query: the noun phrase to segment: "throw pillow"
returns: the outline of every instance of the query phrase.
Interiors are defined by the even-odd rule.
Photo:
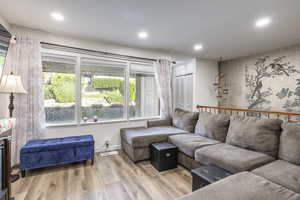
[[[279,154],[279,158],[295,164],[300,165],[300,123],[290,122],[286,122],[281,125],[283,131],[282,132],[280,137]]]
[[[189,132],[194,132],[195,126],[197,122],[198,118],[198,113],[194,112],[186,111],[182,109],[178,108],[176,108],[174,112],[172,121],[173,125],[174,126],[178,128],[182,129]]]
[[[207,112],[200,112],[199,115],[198,121],[195,128],[195,134],[199,134],[200,135],[206,137],[223,142],[225,142],[227,133],[229,127],[230,117],[223,114],[214,114]]]

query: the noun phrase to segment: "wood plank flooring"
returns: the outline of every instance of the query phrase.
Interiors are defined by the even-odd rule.
[[[189,171],[181,167],[171,170],[159,173],[155,168],[153,168],[149,161],[142,162],[135,164],[128,159],[121,151],[120,155],[116,155],[107,157],[96,156],[94,165],[81,163],[67,165],[59,167],[49,168],[38,170],[28,173],[28,176],[17,181],[12,187],[12,193],[16,200],[172,200],[191,192],[191,183],[192,179]]]

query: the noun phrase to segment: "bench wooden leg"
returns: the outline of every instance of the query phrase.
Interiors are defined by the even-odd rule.
[[[21,176],[23,179],[26,175],[26,171],[25,170],[21,170]]]

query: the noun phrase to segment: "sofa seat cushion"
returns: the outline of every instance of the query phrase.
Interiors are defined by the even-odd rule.
[[[261,177],[253,174],[249,172],[242,172],[237,174],[233,175],[214,183],[200,189],[192,193],[182,197],[176,200],[300,200],[300,195],[279,185]]]
[[[215,114],[207,112],[200,112],[199,114],[198,121],[195,128],[195,134],[198,134],[202,136],[206,137],[223,142],[225,142],[229,126],[230,118],[230,117],[223,114]]]
[[[253,173],[263,177],[273,182],[283,186],[289,189],[298,193],[300,193],[300,166],[292,164],[288,162],[281,160],[277,160],[273,162],[258,168],[252,171]]]
[[[203,164],[214,164],[231,172],[234,173],[251,170],[273,161],[275,160],[274,158],[265,154],[244,149],[234,146],[226,144],[217,144],[215,145],[209,146],[198,149],[195,153],[195,160]]]
[[[281,126],[282,120],[278,119],[268,119],[253,117],[247,117],[241,116],[235,115],[237,116],[231,116],[230,120],[230,124],[226,140],[226,143],[240,147],[256,151],[267,154],[274,157],[277,157],[279,144],[279,137],[281,133]]]
[[[130,145],[135,148],[140,147],[149,147],[149,145],[153,143],[158,142],[166,141],[168,138],[168,136],[179,134],[184,134],[189,132],[170,126],[166,126],[164,127],[159,127],[143,128],[121,129],[121,136],[123,140],[124,140]]]
[[[177,146],[179,150],[180,151],[193,158],[194,158],[194,154],[196,149],[203,147],[220,143],[220,142],[194,134],[180,134],[182,135],[177,135],[169,136],[169,142],[170,142]]]
[[[86,135],[82,136],[75,136],[60,138],[46,139],[32,140],[28,142],[23,146],[21,150],[21,154],[26,153],[38,152],[47,151],[51,151],[75,147],[86,146],[94,145],[94,140],[92,135]]]

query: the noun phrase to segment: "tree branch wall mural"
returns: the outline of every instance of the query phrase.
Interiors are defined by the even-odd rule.
[[[286,60],[286,56],[282,56],[271,59],[270,56],[265,56],[257,59],[254,65],[254,73],[251,74],[249,71],[249,66],[245,66],[245,77],[246,87],[248,90],[246,97],[249,105],[248,108],[251,109],[271,109],[267,106],[272,103],[266,98],[273,95],[273,91],[272,86],[264,87],[266,79],[275,79],[282,76],[288,77],[292,74],[296,73],[300,73],[300,71],[296,69],[296,67]],[[287,96],[287,95],[291,96],[297,94],[291,91],[287,88],[282,88],[282,91],[279,95],[277,92],[277,96],[283,98]],[[286,106],[290,107],[292,103],[289,101]],[[299,89],[300,91],[300,86]]]
[[[221,63],[220,70],[220,74],[227,74],[223,81],[224,82],[229,83],[230,87],[228,89],[228,100],[220,102],[225,106],[230,107],[247,108],[252,109],[281,111],[296,112],[300,112],[300,44],[261,54],[224,61]],[[223,87],[224,87],[224,84],[219,84]]]
[[[282,88],[281,92],[277,93],[276,95],[277,97],[282,99],[285,98],[286,100],[285,104],[283,106],[284,109],[290,112],[300,112],[300,79],[296,79],[296,87],[294,91],[293,91],[288,88]]]

